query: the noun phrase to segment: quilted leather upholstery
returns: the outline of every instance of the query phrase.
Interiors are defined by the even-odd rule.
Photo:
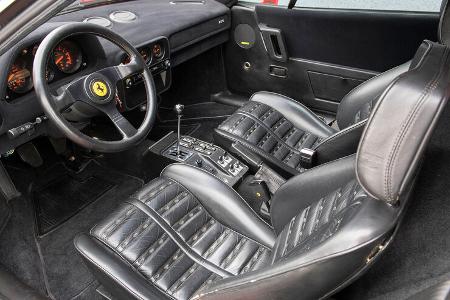
[[[259,102],[249,101],[221,124],[216,131],[221,135],[240,142],[259,154],[282,164],[293,173],[299,173],[305,170],[300,165],[300,150],[304,148],[313,148],[319,144],[324,138],[316,136],[311,133],[296,127],[274,108]]]
[[[303,209],[298,215],[291,219],[279,236],[276,244],[273,250],[272,263],[291,254],[295,249],[295,254],[298,255],[306,252],[312,248],[316,247],[332,236],[338,229],[341,221],[341,217],[347,210],[352,209],[361,204],[358,200],[367,196],[360,185],[354,180],[353,180]]]
[[[361,204],[360,200],[367,201],[368,197],[354,178],[336,186],[322,197],[302,199],[308,202],[290,221],[286,219],[284,227],[279,234],[272,249],[222,224],[203,207],[200,200],[195,197],[193,192],[186,189],[184,184],[164,175],[149,183],[141,190],[136,193],[118,209],[91,230],[91,236],[110,248],[136,272],[170,299],[188,299],[202,295],[202,291],[215,284],[219,284],[226,279],[233,278],[273,267],[292,257],[300,256],[324,244],[326,240],[335,236],[339,229],[344,215]],[[169,231],[158,225],[155,219],[136,205],[135,200],[153,210],[170,227]],[[340,170],[351,173],[354,159],[350,158],[343,162],[347,167]],[[299,192],[285,202],[300,201],[302,192]],[[174,232],[181,240],[185,247],[180,247],[179,243],[170,236]],[[191,259],[192,252],[210,265]],[[178,169],[169,167],[163,174],[173,174]],[[195,172],[205,172],[185,165],[184,170],[188,168]],[[215,270],[209,266],[214,265]]]
[[[122,207],[92,229],[91,234],[108,246],[129,263],[132,267],[160,289],[176,299],[188,299],[199,289],[204,285],[223,278],[190,259],[180,248],[151,218],[134,205],[125,203]],[[191,250],[232,276],[259,269],[270,261],[271,250],[254,241],[249,239],[219,223],[209,215],[192,194],[180,185],[167,178],[158,178],[150,183],[142,190],[131,197],[142,202],[156,211],[175,231]]]

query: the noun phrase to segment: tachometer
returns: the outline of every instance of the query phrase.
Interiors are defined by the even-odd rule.
[[[18,59],[12,66],[8,75],[8,86],[10,90],[14,92],[19,94],[27,92],[31,90],[33,86],[33,84],[30,70],[26,68],[26,64],[22,59]]]
[[[56,46],[53,52],[53,56],[54,62],[57,67],[61,72],[69,74],[76,72],[80,67],[82,63],[82,54],[80,48],[74,43],[67,40],[62,42]]]

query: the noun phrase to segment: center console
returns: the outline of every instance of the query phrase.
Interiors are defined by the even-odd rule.
[[[177,135],[173,131],[151,146],[148,150],[167,158],[173,161],[188,164],[204,170],[213,175],[231,187],[235,186],[244,176],[249,171],[249,167],[241,162],[236,158],[220,147],[211,143],[200,140],[190,136],[181,136],[181,119],[183,115],[184,105],[178,103],[174,108],[178,118]]]
[[[201,168],[212,174],[231,186],[235,185],[247,172],[249,168],[223,149],[215,145],[194,138],[189,136],[182,136],[180,143],[180,151],[178,152],[177,140],[165,150],[162,155],[171,159]]]
[[[236,158],[218,146],[189,136],[181,136],[180,141],[179,150],[177,137],[175,133],[171,133],[159,141],[150,148],[151,151],[177,162],[188,164],[204,170],[218,178],[229,186],[233,186],[237,184],[249,170],[249,167],[241,162]]]

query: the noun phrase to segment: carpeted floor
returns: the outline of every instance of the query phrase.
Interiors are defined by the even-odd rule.
[[[100,166],[96,161],[90,161],[80,174],[71,174],[71,171],[67,170],[65,176],[69,176],[91,178],[91,176],[108,179],[109,188],[102,194],[86,194],[88,204],[80,211],[52,230],[39,238],[36,231],[34,209],[31,198],[26,196],[13,200],[10,204],[12,213],[10,221],[0,237],[0,262],[20,278],[43,294],[47,294],[54,299],[94,299],[100,297],[95,291],[98,284],[85,266],[75,249],[73,243],[74,237],[81,232],[88,232],[90,228],[119,205],[125,199],[143,185],[143,181],[137,178],[110,170]],[[61,168],[56,172],[54,168],[50,168],[47,174],[42,174],[42,178],[46,181],[52,181],[55,176],[61,176]],[[35,185],[40,185],[39,179]],[[65,186],[61,185],[59,190]]]

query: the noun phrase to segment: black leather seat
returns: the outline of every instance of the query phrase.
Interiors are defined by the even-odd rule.
[[[392,240],[411,191],[422,153],[450,94],[450,60],[448,47],[424,41],[412,63],[414,67],[394,82],[383,95],[374,108],[360,143],[358,153],[312,169],[290,179],[273,195],[271,212],[272,226],[264,222],[235,191],[215,177],[200,169],[182,164],[171,165],[163,171],[160,178],[155,179],[131,197],[115,212],[92,229],[89,235],[79,235],[75,241],[75,246],[99,281],[117,299],[300,299],[316,299],[329,296],[359,276],[369,267]]]
[[[300,162],[300,151],[305,147],[316,151],[316,164],[321,164],[356,152],[359,141],[368,117],[378,98],[394,79],[409,70],[410,62],[406,63],[379,75],[363,83],[344,97],[339,106],[336,117],[336,122],[333,127],[326,124],[313,112],[298,102],[285,96],[268,92],[259,92],[253,95],[248,102],[222,123],[215,131],[215,142],[228,150],[244,157],[242,153],[236,152],[231,144],[238,143],[244,146],[249,151],[259,156],[262,161],[287,178],[305,171]],[[439,29],[439,36],[441,43],[450,42],[450,32],[445,32],[449,24],[447,0],[443,2],[441,13],[441,25]]]

